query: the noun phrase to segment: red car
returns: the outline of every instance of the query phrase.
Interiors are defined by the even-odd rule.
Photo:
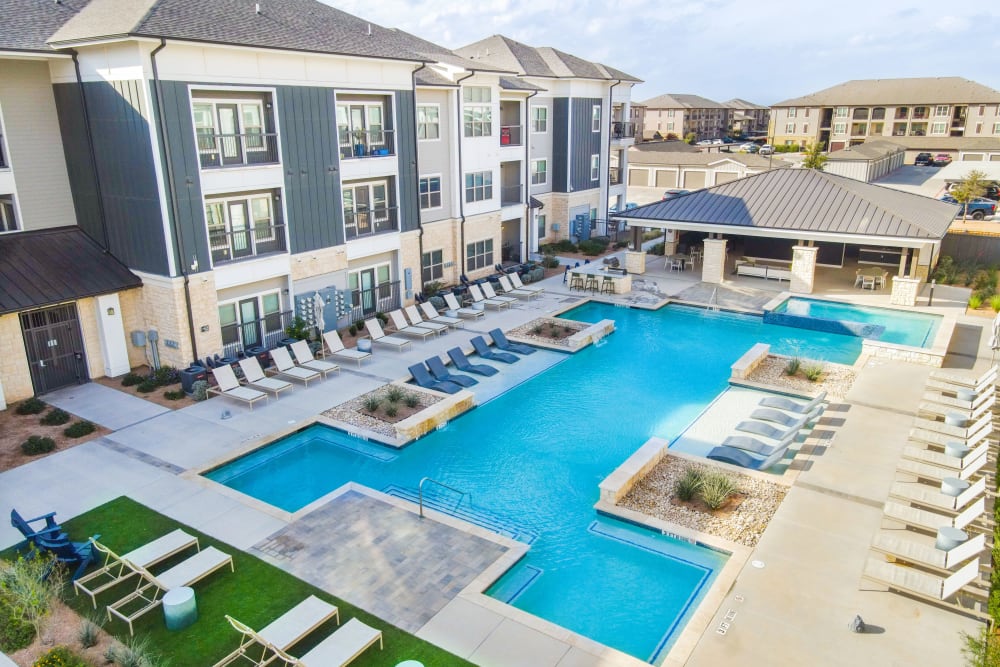
[[[949,165],[952,161],[952,157],[949,155],[944,153],[940,153],[935,156],[933,160],[933,164],[940,166],[945,166]]]

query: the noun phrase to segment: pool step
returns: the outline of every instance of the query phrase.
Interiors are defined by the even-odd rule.
[[[519,565],[512,569],[487,591],[488,595],[507,604],[511,604],[522,594],[543,574],[543,570],[531,565]]]
[[[454,494],[449,494],[424,488],[423,501],[424,507],[462,520],[490,531],[527,544],[532,544],[538,537],[537,533],[524,529],[508,518],[465,504],[457,506],[461,499]],[[419,504],[419,494],[416,488],[391,485],[384,488],[383,492],[391,496],[407,500],[415,504]]]

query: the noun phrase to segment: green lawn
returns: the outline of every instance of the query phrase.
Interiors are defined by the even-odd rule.
[[[383,631],[384,651],[379,651],[377,644],[367,650],[351,664],[361,666],[392,666],[406,659],[416,659],[428,667],[472,664],[397,628],[259,559],[192,529],[125,497],[120,497],[62,524],[73,540],[84,540],[88,535],[101,534],[100,541],[118,553],[126,552],[176,528],[181,528],[200,539],[201,547],[214,546],[234,557],[235,574],[226,567],[195,585],[199,618],[195,624],[186,629],[174,632],[166,630],[160,608],[150,611],[134,623],[136,635],[147,635],[155,652],[176,667],[211,665],[238,646],[240,636],[223,617],[227,613],[254,628],[259,629],[311,594],[338,606],[342,623],[353,617]],[[337,628],[334,620],[319,629],[289,651],[295,655],[301,655]],[[134,588],[134,580],[103,593],[98,599],[99,610]],[[93,613],[89,598],[68,592],[66,601],[81,613]],[[128,638],[127,625],[116,619],[104,625],[106,629],[120,638]],[[154,572],[162,570],[173,561],[155,567]]]

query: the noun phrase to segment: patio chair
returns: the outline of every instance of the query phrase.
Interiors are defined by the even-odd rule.
[[[447,353],[456,368],[461,371],[468,373],[474,373],[479,375],[488,376],[496,375],[499,371],[494,367],[484,364],[472,364],[459,347],[448,349]]]
[[[498,281],[503,292],[517,298],[526,299],[530,300],[538,297],[539,293],[532,291],[514,287],[507,276],[499,276]]]
[[[909,445],[905,447],[902,454],[903,458],[936,466],[944,470],[951,471],[955,473],[977,465],[981,458],[984,462],[989,453],[990,442],[984,441],[974,448],[964,447],[961,456],[956,456],[930,449]]]
[[[516,363],[519,359],[516,355],[500,351],[492,351],[482,336],[476,336],[469,340],[476,352],[481,358],[506,363]]]
[[[509,307],[518,302],[518,298],[509,296],[499,295],[495,290],[492,283],[486,279],[485,281],[478,285],[487,300],[495,300],[507,303]]]
[[[134,621],[162,603],[162,597],[169,589],[185,586],[190,586],[227,565],[234,571],[234,565],[232,556],[210,546],[158,575],[154,575],[145,568],[128,561],[124,561],[140,575],[136,589],[107,607],[108,618],[117,617],[128,624],[130,635],[134,633]]]
[[[258,632],[229,615],[225,616],[233,628],[242,635],[239,647],[231,653],[213,665],[213,667],[224,667],[237,663],[242,664],[267,665],[277,657],[274,649],[286,651],[331,619],[336,619],[339,626],[339,611],[337,607],[311,595],[304,600],[284,613]]]
[[[759,404],[762,407],[767,407],[779,409],[802,414],[807,414],[811,412],[818,406],[825,401],[827,392],[824,390],[814,398],[806,402],[795,401],[783,396],[769,396],[762,399]]]
[[[435,322],[446,325],[452,328],[464,328],[465,324],[464,320],[460,317],[452,317],[440,314],[430,302],[424,302],[418,305],[422,311],[426,321]],[[410,321],[415,321],[412,316]]]
[[[952,570],[985,551],[985,536],[981,533],[973,536],[961,544],[947,551],[910,539],[903,539],[892,531],[876,533],[872,545],[872,549],[898,561],[916,564],[939,570]]]
[[[326,348],[331,356],[354,361],[361,367],[363,361],[372,357],[371,352],[360,351],[356,348],[346,348],[336,330],[332,330],[323,333],[322,337],[325,344]]]
[[[47,514],[29,519],[24,519],[16,510],[12,508],[10,513],[11,525],[19,530],[27,541],[39,536],[55,541],[62,540],[68,540],[68,536],[62,532],[61,527],[54,519],[56,512],[51,512]],[[41,521],[45,521],[44,525],[36,528],[30,525]]]
[[[680,259],[668,258],[669,264],[670,264],[669,269],[671,271],[676,270],[681,273],[684,269],[684,262]]]
[[[991,412],[996,400],[995,396],[990,396],[973,407],[961,407],[953,405],[941,403],[937,401],[922,401],[918,407],[918,414],[942,418],[951,414],[959,414],[970,420],[977,421],[985,414]]]
[[[472,308],[466,308],[461,306],[454,294],[446,293],[443,296],[448,309],[457,313],[460,318],[467,319],[477,319],[485,316],[485,311]]]
[[[982,476],[957,496],[953,496],[942,493],[939,487],[929,485],[917,482],[895,482],[890,488],[889,495],[909,502],[914,504],[954,513],[962,512],[972,501],[985,496],[986,478]]]
[[[351,618],[341,627],[300,658],[296,658],[283,651],[277,650],[279,658],[299,667],[341,667],[351,662],[366,650],[377,642],[381,651],[384,649],[381,631],[365,624],[356,618]]]
[[[304,340],[299,340],[290,346],[296,362],[301,367],[321,373],[325,379],[329,373],[336,371],[339,375],[340,371],[339,365],[329,362],[315,359],[308,342]]]
[[[746,450],[725,445],[715,447],[708,453],[707,458],[731,464],[753,470],[766,470],[773,466],[783,459],[788,450],[791,442],[777,448],[767,456],[760,456],[753,454]]]
[[[987,413],[976,421],[965,420],[964,424],[950,424],[943,419],[932,419],[922,416],[916,417],[913,422],[915,428],[936,432],[954,439],[960,439],[967,440],[983,429],[992,426],[992,414]]]
[[[292,385],[287,381],[267,377],[256,356],[252,356],[239,360],[239,365],[243,373],[245,382],[253,388],[268,392],[272,392],[277,400],[279,392],[289,389]]]
[[[883,528],[886,522],[918,529],[934,533],[941,527],[950,527],[962,529],[972,526],[983,519],[986,513],[985,498],[978,498],[961,512],[953,516],[945,515],[916,507],[890,499],[884,504],[883,513]]]
[[[787,429],[781,429],[765,422],[753,420],[747,420],[737,423],[736,430],[779,441],[795,437],[801,429],[805,428],[806,424],[806,420],[804,417],[792,423]]]
[[[74,588],[77,595],[83,593],[89,596],[96,610],[96,595],[138,574],[138,572],[127,565],[126,561],[148,568],[193,546],[200,551],[199,540],[179,528],[171,532],[126,553],[120,556],[95,539],[91,539],[93,547],[97,552],[104,555],[103,566],[74,581]]]
[[[953,573],[946,577],[874,558],[868,558],[861,579],[870,581],[889,590],[894,590],[926,600],[939,603],[944,602],[962,592],[985,598],[986,592],[978,593],[969,588],[979,577],[979,560],[971,560]],[[964,611],[978,615],[974,609],[963,607]]]
[[[507,276],[511,283],[515,288],[532,292],[539,296],[545,292],[545,288],[537,286],[524,284],[519,274],[516,271],[511,273]]]
[[[931,480],[939,483],[948,476],[964,480],[968,480],[978,473],[986,463],[986,457],[984,456],[969,463],[966,467],[959,469],[947,469],[921,461],[904,458],[897,463],[897,479],[915,481],[919,479]]]
[[[973,410],[986,402],[995,401],[995,391],[991,386],[978,394],[969,390],[964,390],[956,388],[951,385],[943,384],[933,387],[929,385],[923,396],[924,401],[966,410]]]
[[[934,386],[947,385],[953,387],[969,389],[978,394],[989,387],[996,384],[998,373],[998,366],[994,365],[978,376],[970,378],[967,374],[938,368],[929,374],[928,386],[932,386],[931,381],[935,382]]]
[[[258,390],[240,385],[231,365],[224,364],[210,369],[217,384],[216,388],[209,388],[206,392],[236,399],[247,403],[252,410],[255,402],[262,399],[267,400],[267,394]]]
[[[434,378],[439,381],[449,381],[464,387],[469,387],[478,384],[478,380],[466,375],[450,373],[438,355],[425,359],[425,364]]]
[[[753,419],[777,423],[787,428],[803,420],[806,425],[815,423],[823,413],[825,406],[821,405],[803,417],[796,413],[790,414],[787,412],[771,408],[760,408],[753,411],[750,416]]]
[[[438,332],[430,328],[411,326],[405,319],[401,310],[396,309],[388,314],[398,334],[414,338],[425,340],[429,337],[438,335]]]
[[[296,365],[292,359],[288,349],[284,347],[278,347],[270,351],[271,357],[274,364],[274,369],[269,369],[271,373],[294,380],[302,382],[307,386],[310,381],[320,377],[320,373],[318,371]]]
[[[978,429],[964,436],[956,436],[943,433],[937,430],[919,427],[910,428],[909,437],[910,441],[926,444],[935,447],[942,448],[954,442],[958,442],[973,449],[986,440],[993,431],[993,426],[991,422],[982,426]]]
[[[49,539],[39,534],[34,537],[31,541],[39,551],[53,555],[58,563],[71,566],[77,565],[71,576],[74,581],[81,576],[94,559],[96,554],[91,541],[83,542],[72,542],[68,539]],[[96,540],[101,535],[95,535],[90,540]]]
[[[509,341],[501,329],[496,328],[488,332],[494,342],[496,347],[506,352],[512,352],[524,355],[532,354],[538,351],[534,347],[520,343],[516,343]]]
[[[434,331],[439,335],[447,332],[450,328],[448,324],[424,320],[419,311],[416,305],[410,305],[403,308],[404,313],[407,317],[411,325],[418,327],[430,329]]]
[[[379,320],[375,318],[365,320],[365,327],[373,344],[379,344],[389,346],[401,352],[412,344],[409,340],[396,336],[386,335],[382,329]]]
[[[734,435],[728,436],[721,445],[744,450],[765,456],[769,455],[780,449],[787,448],[795,439],[798,431],[792,431],[787,434],[773,443],[767,443],[750,436]]]
[[[497,299],[487,299],[477,284],[469,284],[467,287],[470,295],[475,303],[480,304],[487,308],[492,308],[498,310],[505,308],[509,309],[511,305],[511,301],[504,301]],[[516,299],[511,300],[516,302]]]
[[[423,363],[409,365],[408,369],[415,383],[419,386],[424,388],[451,394],[461,391],[462,387],[454,382],[436,380],[432,377]]]

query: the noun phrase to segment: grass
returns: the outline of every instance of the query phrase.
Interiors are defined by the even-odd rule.
[[[172,666],[213,664],[238,646],[240,637],[223,617],[228,614],[256,629],[261,628],[311,594],[338,606],[342,623],[353,617],[382,630],[385,649],[370,648],[351,664],[360,666],[391,666],[407,659],[418,660],[428,667],[447,667],[472,664],[420,639],[261,560],[234,547],[214,539],[125,497],[120,497],[62,524],[75,541],[99,533],[101,542],[122,554],[179,527],[199,538],[201,547],[214,546],[233,556],[236,571],[221,570],[195,585],[199,619],[196,623],[183,631],[173,632],[166,630],[161,609],[151,610],[134,623],[136,635],[148,635],[152,652],[169,659]],[[302,655],[337,628],[332,620],[290,650],[294,655]],[[134,588],[133,582],[123,584],[98,596],[98,608],[111,603]],[[71,589],[66,596],[67,603],[83,616],[93,611],[88,597],[74,595]],[[104,627],[120,639],[128,638],[127,626],[117,618]],[[166,569],[173,561],[156,566],[156,572]],[[2,557],[11,558],[9,549]]]

